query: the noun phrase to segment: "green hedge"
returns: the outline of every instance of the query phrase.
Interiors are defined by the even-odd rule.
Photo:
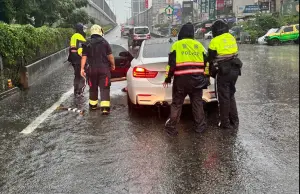
[[[30,25],[11,25],[4,23],[0,23],[0,55],[4,58],[4,63],[7,67],[17,65],[23,57],[27,64],[31,63],[39,59],[56,52],[68,46],[68,41],[74,32],[72,29],[56,28],[45,27],[35,28]]]

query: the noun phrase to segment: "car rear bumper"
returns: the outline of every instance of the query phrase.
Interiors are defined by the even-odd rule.
[[[172,102],[172,86],[170,86],[164,89],[162,85],[151,85],[150,87],[140,86],[134,84],[128,86],[129,96],[133,104],[142,105],[170,105]],[[205,102],[209,103],[217,101],[215,93],[213,89],[211,89],[215,87],[211,86],[207,89],[203,90],[203,94],[202,98]],[[187,96],[184,102],[184,104],[190,104],[190,100],[188,96]]]

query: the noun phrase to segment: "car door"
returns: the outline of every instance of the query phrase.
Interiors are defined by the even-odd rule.
[[[293,26],[288,26],[284,28],[283,29],[280,36],[281,36],[281,41],[283,42],[293,40],[292,33],[293,35]]]
[[[132,54],[126,49],[123,46],[114,44],[110,44],[112,51],[113,57],[114,55],[116,68],[114,71],[111,71],[111,77],[113,78],[117,78],[126,77],[127,72],[130,67],[131,62],[133,58]]]

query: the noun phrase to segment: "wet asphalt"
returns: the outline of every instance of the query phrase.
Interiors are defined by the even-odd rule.
[[[253,193],[288,194],[299,193],[299,47],[295,45],[287,45],[276,47],[253,45],[240,45],[240,57],[244,63],[242,75],[238,81],[236,95],[240,119],[239,131],[223,131],[217,128],[217,108],[215,104],[208,105],[208,128],[204,134],[199,135],[190,130],[192,124],[190,106],[185,107],[179,126],[180,134],[175,138],[169,138],[163,131],[166,116],[158,119],[157,112],[154,108],[141,109],[137,114],[130,115],[127,110],[126,94],[120,92],[127,82],[113,83],[111,88],[112,104],[112,114],[105,118],[98,112],[87,112],[84,116],[71,112],[55,110],[33,133],[27,135],[19,134],[23,129],[57,101],[66,92],[72,88],[73,70],[71,66],[65,65],[39,80],[29,91],[16,94],[0,102],[0,194],[27,193],[51,194],[55,193],[86,194],[134,193],[139,194],[150,193],[185,194]],[[66,106],[88,110],[88,88],[83,99],[75,99],[72,95],[62,104]],[[127,40],[120,38],[120,32],[118,28],[105,37],[112,43],[127,45]],[[167,115],[169,110],[165,109],[163,115]]]

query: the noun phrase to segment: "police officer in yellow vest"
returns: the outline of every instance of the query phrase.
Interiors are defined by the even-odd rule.
[[[69,53],[68,61],[71,63],[74,69],[74,76],[75,74],[74,83],[74,95],[77,96],[82,96],[85,86],[85,79],[81,76],[80,72],[81,68],[80,63],[81,65],[82,47],[82,43],[86,42],[85,36],[86,36],[85,32],[84,31],[84,25],[80,23],[79,23],[75,25],[75,29],[76,33],[71,37]]]
[[[206,127],[205,113],[204,113],[202,97],[203,93],[203,89],[207,88],[208,84],[208,77],[204,74],[208,74],[208,68],[206,68],[205,55],[205,49],[202,44],[194,39],[194,27],[192,23],[188,23],[183,25],[180,31],[178,36],[178,40],[172,46],[171,51],[169,55],[169,62],[167,68],[167,73],[165,81],[163,85],[166,87],[171,83],[171,79],[174,75],[171,110],[170,116],[165,125],[166,132],[170,135],[174,136],[178,134],[176,127],[176,125],[179,120],[181,112],[182,106],[187,95],[189,95],[191,101],[193,114],[194,118],[194,130],[199,133],[203,132]]]
[[[236,89],[235,85],[239,76],[241,75],[241,69],[243,64],[237,56],[238,52],[238,46],[235,39],[229,32],[229,28],[227,24],[222,20],[217,20],[212,26],[212,32],[213,38],[209,44],[208,55],[208,62],[210,62],[210,75],[216,79],[216,88],[217,96],[219,104],[219,112],[220,118],[219,127],[225,129],[229,129],[238,128],[239,120],[235,96]]]

